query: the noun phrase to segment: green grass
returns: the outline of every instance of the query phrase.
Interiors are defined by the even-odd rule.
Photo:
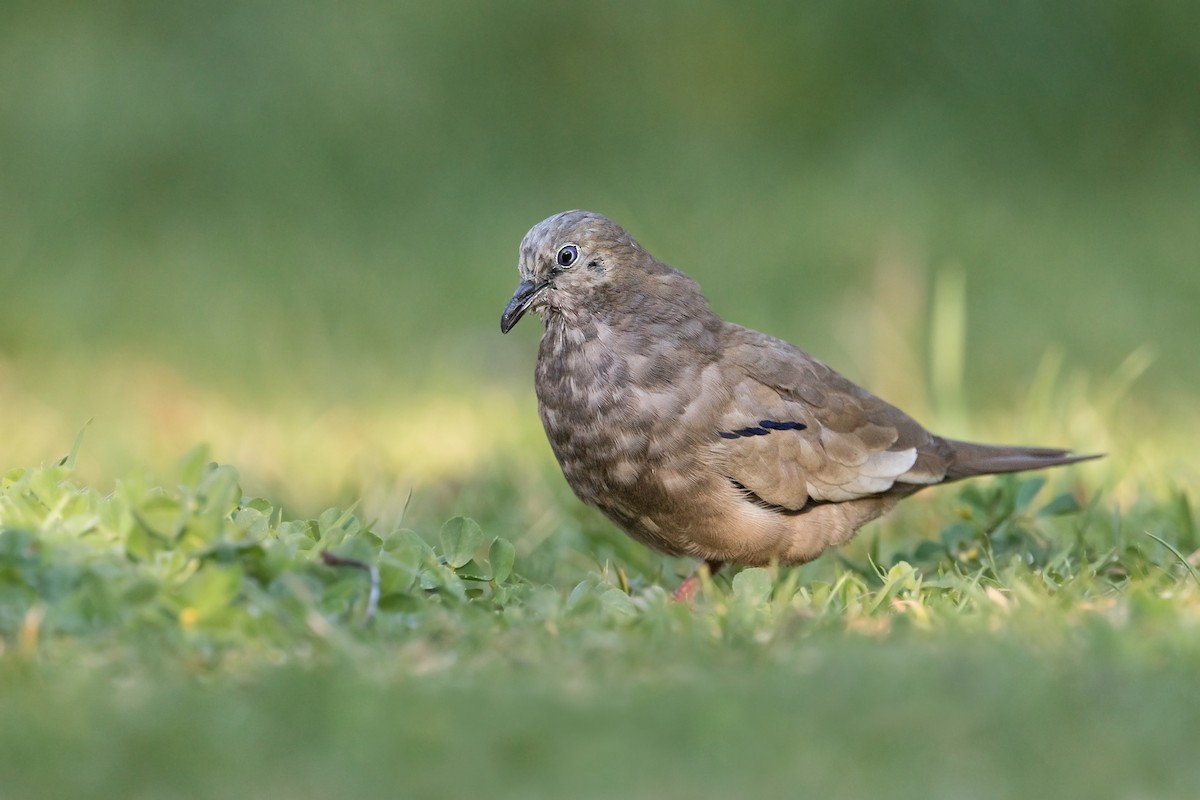
[[[592,660],[607,659],[606,675],[571,681],[552,680],[544,670],[494,669],[473,677],[390,673],[386,680],[362,675],[360,658],[315,672],[282,667],[244,682],[216,687],[174,677],[137,681],[106,672],[63,680],[6,675],[4,752],[7,796],[162,796],[298,798],[393,793],[441,799],[477,793],[497,797],[548,796],[669,798],[754,793],[924,797],[1189,797],[1200,779],[1190,750],[1195,724],[1195,649],[1154,644],[1160,658],[1149,663],[1102,644],[1036,646],[1004,636],[998,641],[958,637],[806,640],[803,647],[760,647],[732,658],[728,641],[705,648],[667,647],[660,657],[687,661],[657,681],[629,674],[636,665],[604,650],[587,649]]]
[[[8,472],[0,485],[0,760],[7,796],[322,796],[395,790],[426,796],[557,794],[656,797],[715,793],[818,792],[850,797],[885,792],[899,796],[1189,796],[1200,780],[1190,755],[1196,713],[1200,581],[1184,555],[1197,551],[1198,534],[1187,496],[1125,508],[1054,476],[970,483],[901,518],[885,538],[872,531],[841,554],[792,570],[748,569],[707,582],[694,608],[668,601],[672,564],[616,540],[625,557],[598,563],[578,556],[604,550],[565,527],[541,542],[510,541],[461,517],[418,531],[370,523],[348,508],[290,521],[268,501],[243,497],[233,468],[212,463],[203,448],[188,454],[162,487],[134,475],[104,493],[83,485],[70,472],[77,450],[56,466]],[[367,571],[322,563],[324,550],[378,568],[378,603]],[[914,521],[935,514],[943,520],[936,536]]]

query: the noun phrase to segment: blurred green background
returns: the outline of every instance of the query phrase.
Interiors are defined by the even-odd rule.
[[[521,450],[546,463],[530,392],[536,321],[502,339],[497,319],[516,282],[516,247],[529,226],[562,208],[588,207],[618,219],[657,256],[693,274],[721,314],[796,342],[935,424],[924,367],[931,297],[939,275],[965,279],[965,407],[1010,418],[1048,350],[1064,354],[1066,369],[1103,377],[1144,346],[1155,362],[1133,391],[1139,419],[1179,419],[1197,400],[1196,341],[1200,336],[1200,7],[1184,2],[781,3],[316,2],[122,2],[95,4],[12,1],[0,10],[0,394],[7,465],[57,458],[88,417],[98,417],[80,466],[101,476],[202,440],[242,468],[250,485],[309,507],[367,490],[366,470],[383,484],[480,470],[479,452]]]
[[[1183,0],[719,2],[348,2],[8,0],[0,5],[0,472],[58,460],[91,417],[75,473],[93,488],[174,486],[176,459],[200,442],[241,472],[242,488],[302,517],[341,503],[385,533],[402,523],[432,538],[449,515],[466,514],[516,546],[518,574],[538,588],[497,614],[488,605],[430,602],[374,632],[316,615],[290,658],[263,640],[237,642],[231,659],[181,627],[176,651],[134,629],[92,639],[56,635],[40,598],[62,591],[61,571],[5,605],[20,633],[0,641],[5,796],[222,796],[303,797],[421,785],[429,796],[529,796],[528,785],[569,786],[577,796],[678,797],[759,786],[812,786],[820,796],[994,797],[1194,797],[1196,594],[1153,558],[1129,582],[1074,560],[1065,577],[1027,564],[994,586],[974,574],[979,602],[926,632],[911,597],[873,595],[876,611],[747,608],[746,633],[723,585],[695,613],[660,598],[691,565],[660,561],[571,498],[539,428],[531,383],[538,324],[532,317],[503,338],[497,322],[516,283],[517,245],[530,226],[563,208],[586,207],[614,217],[658,257],[696,276],[718,313],[795,342],[946,434],[1108,451],[1108,459],[1048,474],[1047,496],[1071,492],[1087,510],[1053,523],[1081,539],[1110,513],[1113,550],[1191,541],[1200,421],[1200,4]],[[846,563],[915,550],[964,513],[954,489],[915,497],[840,553],[803,568],[804,586],[843,585]],[[571,605],[611,583],[624,566],[642,609],[623,623]]]

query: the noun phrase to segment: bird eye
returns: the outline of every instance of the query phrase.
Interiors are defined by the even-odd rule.
[[[556,258],[557,264],[562,267],[570,267],[575,263],[579,255],[578,247],[573,244],[569,244],[562,247],[558,252]]]

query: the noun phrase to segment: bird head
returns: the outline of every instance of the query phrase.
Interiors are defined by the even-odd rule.
[[[656,264],[623,228],[600,214],[574,209],[554,215],[534,226],[525,237],[520,248],[519,272],[521,280],[502,315],[500,327],[503,334],[511,330],[526,312],[531,310],[541,315],[551,311],[569,314],[579,308],[600,304],[615,284],[630,279],[625,275],[640,264]]]

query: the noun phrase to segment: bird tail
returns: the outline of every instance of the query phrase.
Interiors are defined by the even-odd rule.
[[[1071,464],[1100,457],[1104,454],[1075,455],[1070,451],[1061,449],[981,444],[952,440],[945,440],[950,447],[951,457],[946,474],[947,481],[980,475],[1015,472]]]

